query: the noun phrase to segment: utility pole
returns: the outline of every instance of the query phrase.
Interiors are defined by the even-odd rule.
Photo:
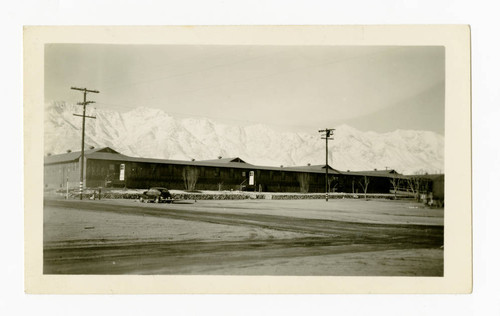
[[[328,177],[328,139],[334,139],[329,137],[332,137],[332,134],[335,129],[333,129],[325,128],[324,130],[320,130],[317,132],[323,133],[325,133],[320,136],[324,136],[320,139],[325,139],[326,141],[326,153],[325,180],[325,186],[326,198],[326,202],[328,202],[328,188],[329,184]]]
[[[84,150],[85,128],[85,118],[89,118],[96,119],[96,116],[86,116],[86,104],[96,103],[93,101],[87,101],[86,96],[87,98],[87,93],[100,93],[96,90],[92,90],[85,88],[70,87],[73,90],[83,91],[83,102],[76,103],[79,105],[83,105],[83,115],[77,114],[73,114],[74,116],[78,116],[82,117],[82,138],[81,142],[80,173],[80,182],[79,186],[80,198],[81,201],[83,199],[83,195],[84,163]]]

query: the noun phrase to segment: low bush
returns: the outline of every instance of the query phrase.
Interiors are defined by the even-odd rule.
[[[258,199],[286,200],[309,199],[325,199],[325,193],[265,193],[243,192],[229,192],[225,193],[217,191],[213,193],[207,192],[195,191],[193,192],[171,192],[173,199],[180,200],[235,200]],[[100,197],[102,199],[139,199],[144,190],[130,190],[122,191],[116,190],[102,190]],[[329,195],[329,199],[355,199],[363,197],[357,194],[345,193],[333,193]],[[83,199],[99,199],[98,192],[90,189],[85,189],[83,193]],[[393,194],[366,194],[369,199],[393,199]],[[79,199],[79,190],[71,190],[69,193],[69,199]],[[57,192],[58,195],[65,196],[66,192],[61,190]]]

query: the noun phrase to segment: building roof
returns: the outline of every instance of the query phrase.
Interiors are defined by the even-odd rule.
[[[85,158],[90,159],[116,161],[122,162],[151,163],[191,166],[222,167],[240,169],[254,169],[276,171],[303,172],[316,173],[325,173],[325,169],[326,165],[314,165],[290,167],[259,166],[250,164],[238,157],[196,161],[176,160],[150,158],[134,157],[123,155],[109,147],[104,147],[85,150]],[[328,165],[329,173],[334,174],[341,174],[357,176],[372,176],[386,177],[391,176],[406,177],[399,174],[394,170],[347,171],[340,171],[335,169]],[[46,156],[44,160],[45,165],[69,162],[74,162],[80,159],[81,151],[73,152],[56,155]],[[431,178],[433,175],[423,175],[421,176]]]
[[[214,160],[196,161],[172,160],[164,159],[133,157],[121,154],[109,147],[105,147],[103,148],[97,148],[85,150],[85,157],[89,159],[108,160],[113,161],[134,162],[161,163],[179,165],[207,166],[216,167],[248,168],[254,168],[256,167],[245,162],[241,159],[237,157],[235,158],[223,158]],[[81,155],[81,151],[77,151],[56,155],[46,156],[44,160],[45,165],[78,161]]]
[[[436,180],[441,178],[444,179],[444,174],[421,174],[417,175],[409,175],[406,177],[415,178],[420,178],[432,180]]]
[[[230,158],[222,158],[221,156],[221,158],[209,160],[201,160],[201,162],[205,162],[222,163],[229,163],[233,162],[238,163],[246,163],[246,162],[242,160],[242,159],[238,157]]]
[[[393,169],[382,170],[378,170],[374,169],[376,170],[358,171],[347,171],[343,172],[343,174],[352,175],[364,176],[379,177],[400,177],[404,176],[400,174]]]
[[[127,156],[123,156],[117,159],[116,155],[110,154],[104,154],[97,157],[92,157],[92,158],[104,160],[117,160],[131,162],[137,162],[166,164],[179,165],[199,166],[220,167],[227,167],[245,169],[252,168],[256,167],[247,163],[241,162],[229,162],[207,161],[197,161],[175,160],[165,159],[149,158],[133,157]]]
[[[326,167],[326,165],[308,165],[306,166],[286,167],[282,168],[288,171],[306,172],[310,172],[325,173]],[[340,174],[341,172],[335,169],[328,165],[328,169],[330,173],[330,170],[332,174]]]
[[[356,172],[370,174],[385,174],[383,175],[392,174],[399,174],[393,169],[385,169],[381,170],[373,169],[375,170],[358,171],[354,171]]]
[[[51,164],[69,162],[78,161],[81,155],[81,151],[71,152],[62,154],[46,156],[44,159],[44,164]],[[100,154],[112,154],[116,156],[113,157],[117,157],[117,155],[127,157],[108,147],[104,147],[100,148],[87,149],[84,153],[86,158],[94,158]]]

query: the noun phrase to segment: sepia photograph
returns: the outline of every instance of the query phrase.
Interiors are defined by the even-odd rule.
[[[44,274],[177,274],[443,276],[444,154],[444,47],[414,47],[186,46],[49,44],[45,45],[44,179]]]
[[[447,101],[449,52],[444,44],[323,44],[204,43],[100,43],[50,41],[43,43],[43,100],[35,106],[42,110],[43,187],[34,188],[43,192],[41,275],[46,276],[124,275],[141,276],[376,277],[409,277],[415,280],[443,279],[446,273],[445,231],[451,231],[445,223],[451,197],[445,195],[450,167],[445,159],[448,121]]]

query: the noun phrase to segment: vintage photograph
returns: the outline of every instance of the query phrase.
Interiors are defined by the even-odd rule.
[[[445,212],[445,140],[446,48],[441,45],[217,45],[70,43],[53,42],[43,45],[43,275],[207,275],[238,276],[364,276],[443,277],[445,273]]]

